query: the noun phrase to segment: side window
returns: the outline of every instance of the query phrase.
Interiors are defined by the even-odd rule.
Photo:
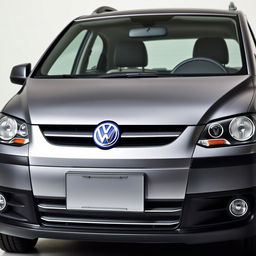
[[[77,35],[65,49],[56,60],[52,66],[48,73],[48,75],[71,74],[73,65],[77,54],[85,36],[85,35],[87,32],[88,31],[84,30]]]
[[[87,70],[96,70],[98,64],[102,53],[103,51],[104,46],[103,41],[99,35],[96,39],[91,50],[91,52],[88,63],[87,68]]]

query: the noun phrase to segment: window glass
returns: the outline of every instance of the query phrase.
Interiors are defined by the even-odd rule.
[[[173,69],[177,64],[185,60],[189,59],[193,57],[193,50],[197,39],[189,39],[185,40],[171,40],[151,41],[145,42],[146,47],[149,58],[149,62],[147,68],[152,68]],[[241,69],[242,64],[242,60],[241,56],[240,47],[237,41],[230,39],[226,39],[225,41],[227,45],[229,54],[229,62],[225,67]]]
[[[109,76],[114,75],[130,77],[125,73],[140,73],[140,77],[151,75],[160,76],[171,76],[182,75],[186,76],[205,75],[236,75],[247,74],[246,60],[236,17],[217,16],[161,15],[143,16],[112,18],[75,22],[59,40],[51,51],[47,52],[46,56],[36,69],[36,76],[59,76],[68,75],[86,77],[95,77],[105,75]],[[228,56],[223,56],[227,45]],[[88,30],[88,36],[85,35]]]
[[[187,59],[192,58],[194,45],[195,45],[196,39],[178,39],[176,40],[157,40],[144,42],[147,50],[148,56],[148,64],[147,68],[154,69],[172,69],[179,63]]]
[[[76,57],[79,50],[81,44],[83,40],[86,33],[86,31],[83,31],[78,34],[64,50],[58,57],[51,67],[48,73],[48,75],[68,74],[71,74],[72,68]]]
[[[241,56],[240,47],[237,41],[231,39],[227,39],[225,40],[228,48],[229,54],[229,62],[226,66],[226,67],[238,69],[239,70],[242,66],[242,60]]]
[[[102,40],[98,35],[95,41],[91,50],[91,54],[90,55],[88,64],[87,69],[88,70],[96,70],[103,50],[103,42]]]

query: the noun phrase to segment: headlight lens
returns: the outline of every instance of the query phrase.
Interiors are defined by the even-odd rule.
[[[217,123],[214,123],[210,125],[208,129],[208,132],[211,137],[217,139],[215,138],[220,138],[222,135],[224,131],[224,130],[221,124]]]
[[[234,145],[240,145],[242,144],[256,142],[255,127],[256,120],[256,116],[252,115],[248,116],[243,116],[221,120],[217,122],[213,122],[208,124],[202,133],[200,138],[198,144],[205,147],[220,147]]]
[[[250,119],[247,117],[237,117],[232,120],[229,126],[230,135],[236,140],[239,141],[246,141],[250,139],[254,134],[255,132],[255,126],[251,119]]]
[[[24,123],[20,125],[18,133],[20,135],[23,137],[27,137],[28,135],[28,128],[26,124],[27,123]]]
[[[0,139],[8,141],[9,140],[13,139],[17,133],[18,129],[18,126],[16,120],[12,118],[5,116],[0,119]]]
[[[28,128],[27,124],[20,120],[15,118],[0,114],[0,143],[5,144],[20,145],[24,145],[28,143],[29,141],[29,135]]]

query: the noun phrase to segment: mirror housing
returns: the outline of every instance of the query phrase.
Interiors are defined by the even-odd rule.
[[[29,63],[24,64],[18,65],[13,67],[11,72],[10,79],[12,83],[22,85],[24,84],[31,71],[31,64]]]

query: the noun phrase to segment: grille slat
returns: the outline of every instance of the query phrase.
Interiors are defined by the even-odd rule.
[[[182,133],[185,130],[186,126],[120,126],[120,132],[121,134],[119,142],[117,146],[121,147],[138,146],[155,146],[166,145],[171,143],[179,137]],[[95,146],[93,139],[93,133],[96,126],[82,126],[48,125],[40,126],[42,132],[44,136],[50,143],[58,145],[89,146]]]
[[[38,205],[39,209],[54,210],[66,210],[66,207],[63,205],[56,205],[52,204],[54,205],[44,204],[40,204]]]
[[[181,213],[182,211],[182,209],[180,208],[168,208],[170,209],[166,208],[168,209],[160,208],[157,208],[153,209],[145,210],[146,213]]]
[[[66,207],[66,199],[37,199],[39,215],[42,225],[49,226],[68,227],[81,228],[85,229],[90,228],[98,229],[105,228],[114,228],[143,230],[160,230],[158,229],[171,230],[175,229],[179,226],[182,210],[182,201],[156,200],[145,200],[145,212],[117,212],[95,211],[87,211],[68,210]]]
[[[121,138],[176,138],[180,136],[181,132],[144,132],[138,133],[126,132],[121,134]]]
[[[64,137],[71,138],[93,138],[92,133],[86,132],[68,132],[62,131],[64,132],[58,131],[46,131],[48,132],[44,132],[44,136],[47,137],[61,137],[66,138]]]
[[[152,209],[148,209],[143,212],[147,213],[179,213],[183,210],[180,208],[154,208]],[[66,210],[66,207],[63,205],[59,205],[39,204],[38,207],[39,209],[50,210]]]
[[[179,221],[157,221],[153,222],[141,221],[130,221],[124,220],[120,221],[116,220],[108,221],[110,220],[95,220],[91,219],[75,218],[64,218],[50,217],[42,216],[41,219],[42,220],[47,222],[64,223],[86,224],[108,225],[131,225],[150,226],[171,226],[179,224]]]

